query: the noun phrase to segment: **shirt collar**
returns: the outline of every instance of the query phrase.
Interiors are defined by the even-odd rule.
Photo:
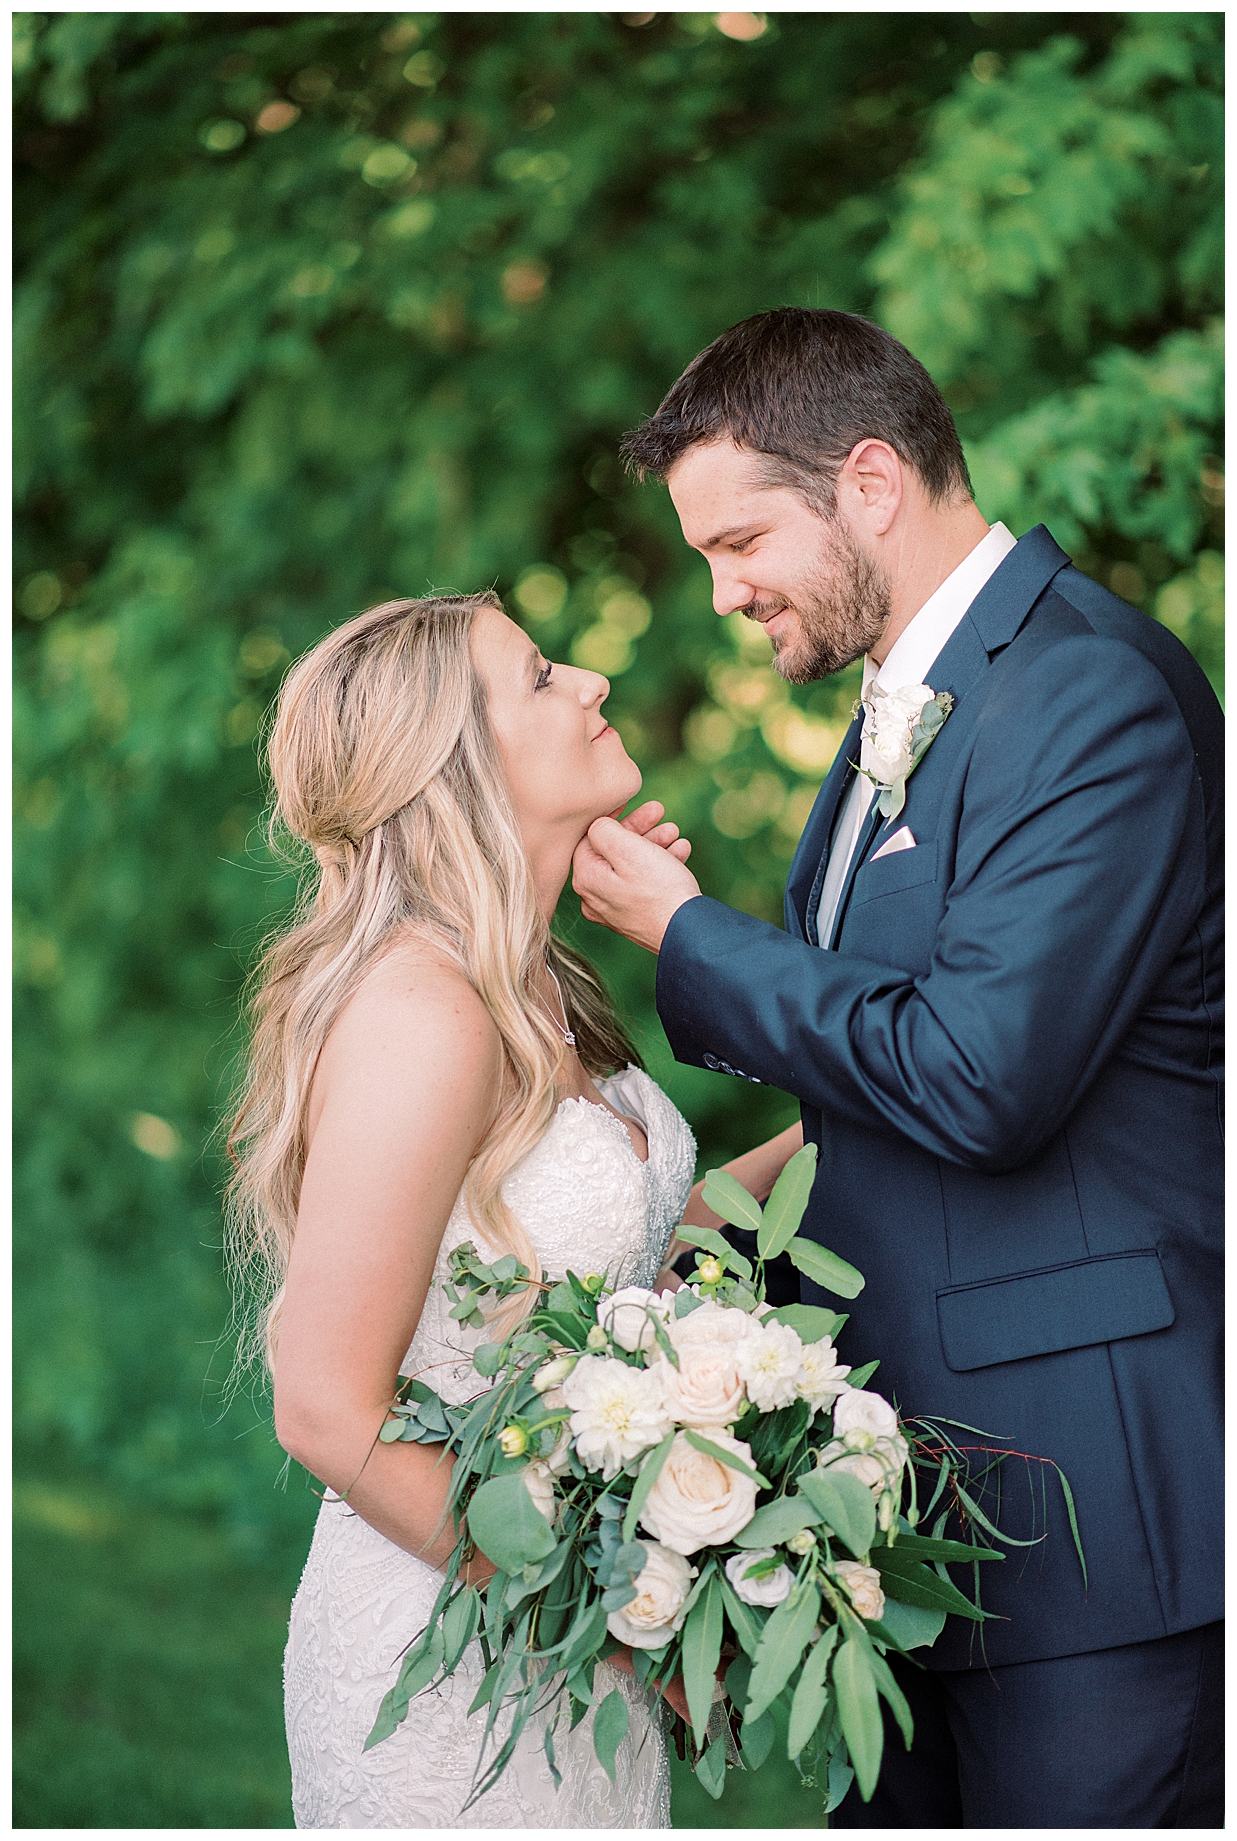
[[[926,682],[929,670],[977,595],[1017,542],[1002,522],[997,522],[921,607],[891,649],[883,664],[878,667],[869,656],[864,658],[862,695],[866,697],[874,679],[884,692]]]

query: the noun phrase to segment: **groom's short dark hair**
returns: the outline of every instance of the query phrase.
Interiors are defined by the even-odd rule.
[[[951,411],[922,365],[897,339],[863,317],[841,311],[784,307],[751,317],[728,329],[694,358],[647,422],[624,438],[620,452],[633,472],[663,477],[691,446],[726,438],[767,457],[769,482],[794,487],[825,516],[833,510],[836,474],[855,445],[865,438],[881,439],[916,472],[933,500],[942,500],[973,490]]]

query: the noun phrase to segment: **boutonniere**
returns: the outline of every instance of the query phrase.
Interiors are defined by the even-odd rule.
[[[955,704],[950,692],[934,693],[926,683],[887,692],[874,682],[867,696],[854,704],[851,716],[858,717],[861,707],[866,713],[863,735],[876,759],[877,772],[857,768],[879,789],[878,810],[884,818],[898,817],[905,803],[905,782],[924,756]]]

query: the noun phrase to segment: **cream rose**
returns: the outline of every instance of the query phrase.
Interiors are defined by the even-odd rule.
[[[712,1346],[687,1346],[679,1352],[679,1368],[664,1360],[659,1366],[665,1405],[672,1418],[695,1429],[722,1428],[733,1424],[744,1410],[745,1402],[744,1388],[737,1369],[734,1352],[723,1345]]]
[[[735,1352],[752,1337],[758,1334],[760,1326],[745,1312],[737,1308],[720,1306],[711,1300],[707,1300],[685,1316],[667,1321],[667,1333],[674,1348],[681,1355],[688,1350],[708,1350],[714,1353],[723,1350]]]
[[[833,1440],[822,1448],[817,1457],[818,1468],[834,1469],[854,1476],[879,1496],[883,1491],[896,1488],[909,1453],[906,1441],[899,1436],[888,1438],[877,1438],[868,1437],[867,1449],[856,1451],[838,1439]]]
[[[748,1570],[761,1561],[774,1557],[775,1548],[742,1552],[731,1557],[725,1564],[726,1576],[741,1601],[749,1605],[760,1607],[773,1607],[783,1602],[790,1593],[794,1580],[791,1570],[783,1564],[774,1571],[753,1579],[747,1577]]]
[[[845,1589],[856,1611],[861,1618],[876,1621],[882,1617],[885,1605],[885,1596],[882,1589],[880,1573],[874,1568],[856,1562],[838,1561],[830,1569],[833,1575]]]
[[[695,1448],[681,1432],[676,1436],[641,1512],[640,1522],[660,1543],[686,1556],[706,1545],[722,1544],[733,1539],[754,1515],[757,1486],[755,1480]],[[710,1431],[710,1440],[751,1466],[750,1446],[721,1431]]]
[[[682,1608],[696,1572],[680,1554],[654,1542],[640,1541],[646,1553],[645,1564],[634,1581],[637,1595],[628,1605],[607,1615],[607,1629],[618,1641],[638,1649],[656,1649],[668,1642],[683,1623]]]
[[[529,1494],[538,1510],[552,1526],[556,1518],[557,1504],[553,1473],[548,1462],[537,1460],[528,1465],[520,1474]]]

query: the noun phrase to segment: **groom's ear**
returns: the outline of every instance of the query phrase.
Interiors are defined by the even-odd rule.
[[[875,537],[883,536],[890,528],[902,504],[907,484],[906,471],[898,455],[888,443],[875,438],[865,438],[853,448],[839,471],[836,488],[838,510],[854,528]]]

